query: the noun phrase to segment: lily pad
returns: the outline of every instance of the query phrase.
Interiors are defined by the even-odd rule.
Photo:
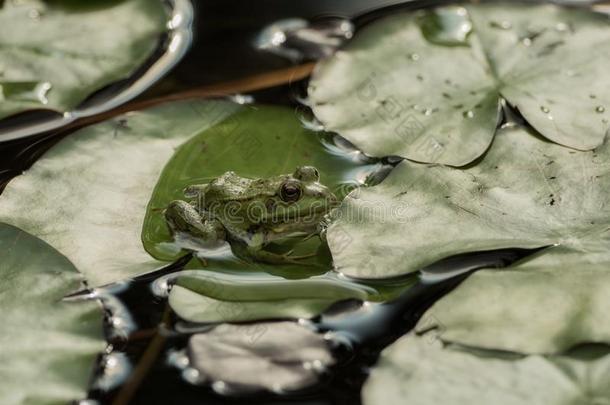
[[[394,405],[407,403],[426,404],[451,403],[457,405],[477,403],[482,404],[519,405],[525,403],[535,405],[602,404],[610,402],[610,354],[607,347],[584,347],[577,351],[562,356],[513,356],[492,351],[474,350],[452,345],[444,347],[442,343],[426,334],[422,338],[411,334],[402,338],[384,351],[379,362],[373,370],[363,389],[362,398],[365,405],[383,404]]]
[[[610,126],[610,77],[607,73],[606,62],[610,54],[610,23],[606,16],[582,9],[567,9],[554,5],[477,4],[464,7],[450,6],[419,13],[400,13],[381,19],[362,28],[344,48],[318,65],[308,90],[315,114],[328,130],[336,131],[371,156],[399,155],[415,161],[464,166],[483,154],[492,140],[498,120],[498,103],[502,97],[518,109],[532,126],[547,138],[562,145],[581,150],[591,150],[601,144]]]
[[[188,353],[191,367],[198,371],[200,383],[209,384],[221,393],[231,392],[240,393],[262,391],[266,390],[281,393],[301,390],[317,383],[320,379],[320,373],[335,362],[330,350],[330,346],[323,336],[302,325],[291,322],[263,323],[251,325],[219,325],[210,332],[193,335],[189,340]]]
[[[62,140],[42,157],[26,172],[9,183],[0,198],[0,220],[18,227],[44,240],[69,258],[84,275],[93,287],[158,269],[166,264],[150,257],[142,245],[141,234],[147,205],[160,174],[176,148],[189,139],[226,118],[241,107],[236,104],[218,101],[190,101],[172,103],[143,111],[133,112],[79,131]]]
[[[321,182],[327,186],[340,198],[355,185],[364,184],[371,175],[382,168],[381,163],[356,153],[350,154],[334,145],[329,134],[306,129],[293,110],[282,107],[264,106],[260,105],[252,108],[247,108],[211,129],[200,133],[179,148],[164,169],[152,196],[144,223],[142,238],[147,251],[158,260],[173,261],[182,254],[170,235],[161,211],[174,199],[185,200],[184,189],[190,185],[207,183],[228,171],[233,171],[238,175],[250,178],[264,178],[277,175],[293,173],[296,167],[306,165],[315,166],[320,174]],[[312,247],[313,251],[319,247],[318,243]]]
[[[169,295],[170,306],[180,317],[188,321],[201,323],[238,322],[266,319],[311,318],[318,315],[338,301],[351,299],[364,301],[377,294],[376,289],[335,277],[331,274],[311,277],[306,279],[292,280],[263,273],[254,273],[232,272],[223,271],[206,268],[206,271],[192,270],[176,274],[177,280]]]
[[[579,344],[591,342],[610,343],[610,317],[607,309],[610,304],[607,292],[610,287],[610,278],[608,252],[609,235],[602,235],[595,250],[588,244],[586,252],[562,247],[554,247],[534,258],[502,271],[484,270],[472,276],[447,296],[438,301],[424,316],[425,322],[420,322],[416,330],[435,328],[440,330],[440,340],[479,347],[525,353],[555,353],[564,351]]]
[[[211,298],[176,284],[172,289],[169,296],[169,303],[173,311],[181,318],[190,322],[207,323],[243,322],[273,319],[307,319],[318,315],[332,305],[337,300],[325,299],[290,299],[270,301],[227,301]]]
[[[168,16],[162,2],[157,0],[129,0],[97,3],[78,7],[62,1],[23,0],[25,1],[5,1],[0,10],[0,119],[30,109],[49,109],[61,112],[69,111],[81,103],[89,95],[107,85],[128,77],[149,58],[157,47],[166,28]]]
[[[2,333],[0,335],[0,380],[0,397],[6,405],[30,403],[44,404],[67,403],[85,398],[98,354],[105,348],[102,326],[102,312],[99,305],[92,301],[68,302],[62,300],[65,296],[82,288],[83,278],[66,258],[39,239],[12,226],[0,223],[0,249],[2,256],[0,263],[0,274],[3,280],[0,295]]]
[[[591,152],[576,152],[547,141],[520,127],[509,127],[500,131],[485,157],[477,164],[462,170],[443,166],[421,164],[404,161],[378,186],[361,189],[346,198],[337,214],[339,218],[329,228],[328,241],[337,269],[347,275],[363,278],[386,278],[416,271],[441,259],[463,253],[509,248],[536,248],[558,244],[585,254],[601,251],[606,258],[610,253],[599,240],[607,240],[610,212],[606,193],[610,186],[610,152],[608,142]]]

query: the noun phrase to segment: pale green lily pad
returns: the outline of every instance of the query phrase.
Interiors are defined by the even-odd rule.
[[[336,277],[331,274],[311,277],[306,279],[289,280],[284,278],[263,273],[244,273],[242,268],[238,271],[231,272],[207,268],[203,270],[193,270],[176,274],[178,278],[169,295],[169,303],[173,310],[182,318],[189,321],[202,323],[239,322],[266,319],[286,319],[311,318],[318,315],[338,301],[350,299],[364,301],[378,294],[376,290],[370,287]]]
[[[256,321],[264,319],[289,319],[310,318],[319,314],[332,305],[337,300],[327,299],[290,299],[270,301],[227,301],[211,298],[176,284],[172,289],[169,296],[169,303],[173,311],[184,320],[200,323],[214,323],[237,322]]]
[[[19,227],[49,243],[67,257],[85,275],[91,286],[97,286],[154,270],[167,264],[151,258],[142,245],[141,233],[147,206],[156,183],[166,163],[181,144],[233,114],[240,106],[234,103],[207,101],[190,101],[171,103],[147,110],[132,113],[80,130],[60,142],[35,163],[27,172],[11,181],[0,197],[0,220]]]
[[[421,405],[443,404],[464,405],[468,404],[535,405],[605,404],[610,402],[610,354],[607,347],[586,347],[576,352],[560,356],[511,356],[495,352],[467,349],[454,346],[443,347],[442,343],[427,334],[419,338],[411,334],[402,338],[385,350],[364,386],[362,396],[364,405],[375,405],[379,404],[394,405],[409,403]]]
[[[89,95],[107,85],[128,77],[150,57],[160,42],[161,36],[166,30],[168,15],[161,0],[125,0],[76,6],[60,1],[25,0],[21,1],[6,1],[0,9],[0,119],[30,109],[49,109],[61,112],[69,111],[78,105]]]
[[[590,150],[602,143],[610,125],[610,79],[605,61],[610,57],[610,24],[606,16],[581,9],[565,9],[555,5],[476,4],[465,7],[441,8],[421,14],[407,13],[393,15],[365,26],[342,50],[318,65],[311,82],[309,92],[315,114],[328,130],[336,131],[371,156],[398,155],[416,161],[461,166],[468,164],[484,153],[493,138],[498,118],[497,111],[500,96],[519,109],[529,123],[550,140],[575,149]]]
[[[441,340],[479,347],[526,353],[557,353],[582,343],[593,342],[610,343],[610,299],[608,295],[610,288],[610,261],[608,257],[608,235],[602,235],[596,249],[588,244],[586,252],[562,247],[555,247],[533,259],[505,270],[484,270],[473,275],[447,296],[438,301],[426,314],[415,330],[422,330],[434,327],[438,329]]]
[[[62,300],[65,296],[82,288],[83,278],[67,259],[41,240],[11,226],[0,223],[0,249],[2,256],[0,263],[0,274],[2,281],[0,292],[0,322],[2,326],[0,337],[0,396],[3,404],[47,404],[66,403],[85,398],[98,354],[104,350],[105,345],[102,327],[102,310],[98,303],[92,301],[68,302]]]
[[[610,151],[607,142],[592,152],[577,152],[546,141],[522,128],[516,127],[501,130],[485,157],[477,164],[462,170],[444,166],[426,165],[404,161],[378,186],[362,189],[346,197],[338,213],[338,218],[328,230],[328,241],[337,269],[347,275],[363,278],[385,278],[413,272],[444,258],[463,253],[508,248],[533,248],[559,244],[586,254],[600,250],[599,238],[606,239],[610,219],[610,207],[607,203],[607,192],[610,188]],[[610,248],[603,253],[610,256]]]

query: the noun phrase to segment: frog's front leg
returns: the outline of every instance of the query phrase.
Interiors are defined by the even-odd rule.
[[[196,208],[187,202],[179,200],[175,200],[170,203],[164,212],[165,219],[172,235],[181,232],[197,238],[207,242],[213,242],[226,239],[224,228],[220,222],[214,219],[205,217],[200,214]]]

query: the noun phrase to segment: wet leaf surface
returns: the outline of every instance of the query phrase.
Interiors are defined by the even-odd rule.
[[[534,248],[557,244],[585,255],[596,253],[605,258],[610,255],[607,245],[610,208],[607,203],[607,191],[609,187],[610,150],[607,142],[592,152],[577,152],[546,141],[522,128],[514,127],[501,130],[485,157],[477,164],[462,170],[443,166],[421,164],[404,161],[380,185],[356,191],[345,199],[338,213],[339,219],[329,228],[328,241],[337,269],[347,275],[363,278],[386,278],[416,271],[441,259],[463,253],[509,248]]]
[[[61,141],[36,162],[27,172],[11,181],[0,197],[0,220],[19,227],[41,238],[67,256],[84,275],[92,286],[97,286],[154,270],[168,264],[153,259],[142,246],[141,235],[146,209],[156,183],[165,165],[179,145],[234,113],[241,106],[226,102],[189,101],[172,103],[140,112],[134,112],[81,130]]]
[[[102,309],[95,301],[66,302],[61,299],[83,287],[83,278],[66,258],[41,240],[14,227],[0,223],[0,249],[2,256],[0,263],[0,274],[3,280],[0,290],[0,299],[2,332],[0,336],[0,397],[5,405],[31,403],[44,404],[65,403],[85,398],[98,354],[104,350],[105,346],[102,330]]]
[[[362,396],[364,405],[375,405],[381,403],[389,405],[409,403],[425,404],[442,403],[461,404],[484,403],[515,405],[526,403],[534,405],[603,404],[610,401],[610,354],[607,347],[586,346],[565,355],[549,356],[532,355],[528,356],[507,355],[499,352],[469,349],[453,345],[445,346],[428,333],[420,338],[410,333],[385,350],[364,387]]]
[[[89,7],[69,7],[68,2],[32,0],[19,1],[6,1],[0,10],[0,119],[30,109],[50,109],[62,112],[69,111],[78,105],[89,95],[107,85],[128,77],[152,55],[165,31],[168,16],[161,1],[133,0],[107,2]]]
[[[195,292],[190,289],[177,285],[172,288],[169,297],[169,303],[175,313],[183,319],[191,322],[204,323],[243,322],[270,319],[297,319],[302,318],[306,319],[316,316],[332,305],[337,300],[325,298],[297,299],[288,297],[284,300],[264,301],[227,301],[211,298],[203,294]]]
[[[583,252],[576,249],[554,247],[529,260],[502,271],[492,270],[481,271],[473,275],[454,291],[436,303],[426,314],[415,330],[438,327],[441,340],[479,347],[525,353],[555,353],[564,351],[582,343],[593,342],[610,343],[610,323],[607,309],[610,304],[607,292],[610,287],[610,275],[607,248],[608,238],[600,238],[598,249]]]
[[[311,318],[318,315],[338,301],[350,299],[364,301],[378,294],[375,289],[335,277],[331,274],[292,280],[259,272],[249,272],[244,274],[243,270],[230,272],[205,268],[176,274],[177,280],[176,285],[172,287],[169,297],[170,306],[182,318],[191,322],[207,323],[228,322],[239,322],[266,319],[286,319]]]
[[[330,351],[329,345],[323,336],[304,326],[291,322],[278,323],[260,323],[252,325],[221,325],[206,333],[193,335],[190,339],[188,349],[191,367],[199,372],[199,378],[202,383],[209,383],[218,391],[230,392],[235,389],[241,392],[266,390],[279,393],[301,390],[319,382],[319,374],[335,361]]]
[[[497,108],[501,96],[520,111],[529,123],[548,139],[575,149],[590,150],[601,144],[609,128],[610,95],[605,62],[610,54],[610,25],[606,16],[581,9],[567,9],[554,5],[514,5],[478,4],[465,7],[452,6],[425,12],[393,15],[369,24],[356,33],[354,39],[332,57],[320,63],[313,75],[309,90],[314,112],[328,130],[337,131],[370,156],[398,155],[415,161],[460,166],[468,164],[484,153],[493,138],[498,119]]]

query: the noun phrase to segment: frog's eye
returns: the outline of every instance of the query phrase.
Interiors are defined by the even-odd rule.
[[[311,166],[303,166],[297,168],[294,174],[294,177],[300,180],[305,181],[319,181],[320,176],[318,171],[315,167]]]
[[[294,202],[298,200],[301,196],[302,192],[301,188],[299,184],[294,182],[287,182],[281,185],[280,192],[280,196],[283,201],[288,202]]]

